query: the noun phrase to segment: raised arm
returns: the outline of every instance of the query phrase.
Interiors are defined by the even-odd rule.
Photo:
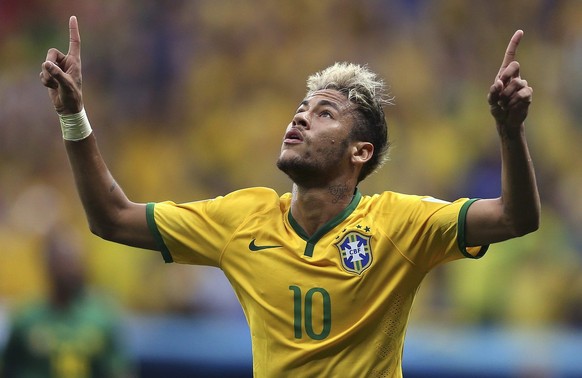
[[[85,116],[82,92],[82,76],[80,50],[81,41],[76,16],[69,19],[69,48],[66,55],[54,48],[49,50],[40,74],[41,83],[48,88],[48,94],[61,120],[64,142],[75,180],[78,193],[84,207],[91,231],[102,238],[133,246],[150,249],[156,249],[155,241],[147,226],[145,205],[131,202],[114,180],[101,155],[94,135]]]
[[[532,160],[528,148],[525,133],[525,122],[532,99],[533,90],[520,75],[520,65],[515,59],[517,48],[524,31],[518,30],[511,39],[505,53],[500,69],[488,94],[488,100],[500,139],[502,163],[502,190],[501,197],[494,199],[486,199],[475,202],[468,210],[466,222],[466,241],[468,245],[473,246],[493,243],[524,235],[538,229],[541,208]]]

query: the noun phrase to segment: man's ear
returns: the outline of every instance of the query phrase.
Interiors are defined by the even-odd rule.
[[[374,150],[373,144],[369,142],[356,142],[352,147],[352,154],[351,158],[353,163],[360,164],[364,164],[372,158]]]

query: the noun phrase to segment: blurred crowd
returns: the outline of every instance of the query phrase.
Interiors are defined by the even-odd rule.
[[[526,125],[542,197],[543,213],[539,232],[492,248],[481,261],[456,261],[429,274],[413,309],[413,321],[428,323],[582,328],[582,126],[582,2],[563,0],[470,1],[450,0],[338,0],[168,1],[140,0],[85,1],[1,0],[0,9],[0,310],[11,310],[27,299],[44,295],[48,289],[43,268],[43,240],[57,226],[66,224],[82,236],[89,284],[109,292],[128,312],[140,313],[241,315],[236,299],[217,269],[164,264],[160,254],[101,241],[89,232],[66,159],[57,118],[37,75],[49,47],[67,50],[69,15],[77,15],[81,31],[85,106],[108,165],[130,198],[142,202],[171,199],[180,202],[209,198],[248,186],[271,186],[281,194],[291,189],[289,180],[274,167],[284,130],[304,94],[306,76],[339,60],[366,64],[385,78],[396,103],[386,110],[392,147],[390,161],[360,187],[365,194],[388,190],[446,198],[499,196],[500,167],[497,134],[485,100],[510,37],[517,28],[526,31],[518,52],[523,76],[534,89],[534,100]]]

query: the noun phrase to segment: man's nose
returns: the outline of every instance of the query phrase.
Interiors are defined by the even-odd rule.
[[[307,112],[299,112],[294,115],[292,122],[292,126],[300,126],[304,128],[305,129],[309,129],[309,122],[307,116]]]

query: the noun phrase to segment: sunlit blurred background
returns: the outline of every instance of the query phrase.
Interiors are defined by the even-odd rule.
[[[167,1],[141,0],[0,0],[0,321],[0,349],[6,337],[11,311],[22,303],[47,291],[41,258],[43,237],[54,227],[68,227],[81,234],[89,259],[90,283],[118,301],[126,319],[128,347],[146,377],[162,364],[176,376],[196,365],[197,345],[219,365],[228,366],[229,356],[238,363],[240,376],[250,376],[250,340],[243,314],[220,270],[164,263],[159,254],[101,241],[89,232],[66,159],[57,118],[37,74],[50,46],[66,51],[68,44],[68,16],[77,15],[81,31],[85,106],[105,158],[118,182],[133,200],[145,202],[171,199],[178,202],[209,198],[248,186],[269,186],[284,194],[291,183],[274,165],[285,128],[305,92],[305,77],[337,61],[364,63],[384,77],[396,102],[386,110],[392,148],[389,163],[360,186],[365,194],[388,190],[446,198],[499,196],[498,139],[485,96],[500,65],[507,42],[517,28],[526,31],[518,50],[523,76],[534,89],[534,100],[527,122],[527,134],[537,173],[543,204],[542,226],[537,233],[492,247],[481,261],[458,261],[433,271],[424,282],[413,308],[404,358],[405,373],[441,376],[477,372],[486,376],[582,376],[578,352],[582,352],[582,124],[582,1],[523,0],[508,1],[404,0]],[[215,339],[212,349],[203,343],[198,336]]]

